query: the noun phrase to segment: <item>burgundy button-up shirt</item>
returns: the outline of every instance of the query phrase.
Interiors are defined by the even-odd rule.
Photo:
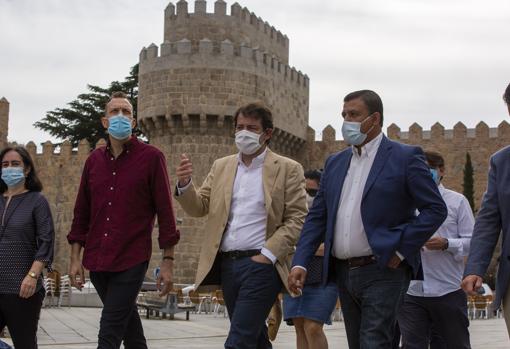
[[[125,145],[122,153],[115,159],[108,146],[100,147],[92,152],[85,163],[74,211],[74,217],[71,230],[67,237],[70,243],[78,242],[84,247],[83,266],[91,271],[122,271],[150,259],[152,252],[152,241],[151,237],[156,214],[158,218],[159,230],[159,247],[163,249],[175,245],[179,239],[179,232],[176,228],[165,158],[162,152],[153,146],[142,143],[134,136]]]

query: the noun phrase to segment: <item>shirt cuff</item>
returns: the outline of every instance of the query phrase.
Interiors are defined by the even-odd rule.
[[[446,251],[452,254],[455,260],[461,261],[464,257],[464,247],[461,239],[448,239],[448,247]]]
[[[273,255],[271,251],[266,248],[262,248],[260,253],[269,259],[270,259],[273,264],[275,264],[277,260],[277,258]]]
[[[304,270],[306,273],[307,271],[307,269],[306,268],[302,266],[297,265],[291,268],[291,270],[292,270],[296,268],[298,268]]]
[[[191,178],[190,181],[184,187],[180,187],[178,181],[176,186],[177,190],[177,196],[179,196],[183,194],[191,185],[192,181],[192,180]]]
[[[399,251],[397,251],[395,252],[398,257],[399,257],[402,262],[405,258]]]

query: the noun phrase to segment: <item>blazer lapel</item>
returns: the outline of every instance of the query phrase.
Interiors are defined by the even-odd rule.
[[[363,200],[374,183],[376,179],[382,170],[391,151],[392,144],[385,135],[382,140],[371,168],[364,189],[362,199]]]
[[[336,218],[336,212],[337,212],[340,201],[341,194],[344,182],[349,168],[352,155],[352,149],[349,147],[338,161],[334,168],[332,172],[332,176],[330,180],[330,186],[326,190],[332,190],[333,209],[334,215]]]
[[[233,190],[234,181],[237,173],[238,157],[234,156],[228,163],[223,174],[224,178],[225,206],[227,214],[228,215],[230,211],[231,202]]]
[[[264,162],[263,169],[263,181],[264,195],[266,211],[267,212],[271,206],[272,200],[272,195],[271,195],[273,187],[276,181],[277,176],[280,168],[280,165],[277,158],[272,151],[268,148]]]

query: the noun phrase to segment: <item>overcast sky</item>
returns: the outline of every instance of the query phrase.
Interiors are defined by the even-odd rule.
[[[510,0],[363,0],[239,0],[240,5],[247,7],[290,38],[290,64],[310,76],[310,123],[319,133],[329,123],[339,131],[341,125],[340,114],[343,95],[351,91],[366,88],[376,90],[383,97],[386,124],[395,123],[405,130],[415,121],[427,129],[438,120],[449,129],[459,120],[471,128],[482,120],[493,128],[508,116],[501,96],[510,79]],[[168,2],[161,0],[0,0],[0,97],[5,96],[11,103],[9,139],[21,142],[33,140],[38,143],[52,138],[31,125],[56,107],[63,107],[86,89],[86,84],[106,85],[113,80],[122,80],[137,61],[140,49],[152,42],[159,44],[163,41],[163,12]],[[213,1],[209,1],[208,8],[212,11]],[[229,9],[233,1],[227,1]]]

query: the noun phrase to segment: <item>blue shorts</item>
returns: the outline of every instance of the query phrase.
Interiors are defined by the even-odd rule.
[[[331,317],[336,305],[338,297],[338,286],[333,281],[324,286],[320,285],[314,286],[305,286],[302,295],[298,297],[292,297],[288,294],[284,294],[283,305],[284,320],[288,321],[294,318],[304,318],[331,325]]]

